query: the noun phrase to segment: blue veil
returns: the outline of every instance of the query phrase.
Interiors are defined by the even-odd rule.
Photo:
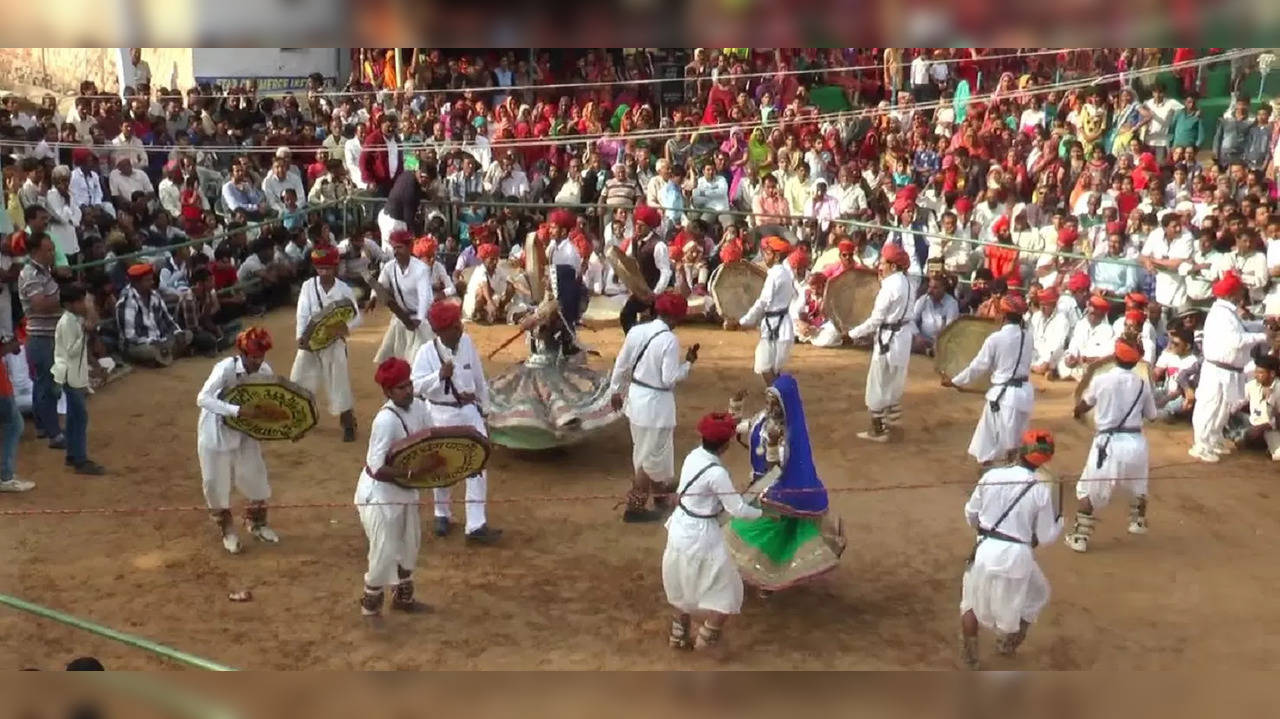
[[[823,515],[828,509],[828,495],[818,475],[813,461],[809,435],[802,402],[796,380],[790,374],[782,374],[772,383],[772,389],[778,393],[784,410],[786,431],[786,456],[779,479],[765,491],[761,501],[786,514],[808,516]],[[757,478],[767,470],[763,455],[757,453],[763,421],[759,421],[751,428],[750,443],[750,456],[753,472]]]

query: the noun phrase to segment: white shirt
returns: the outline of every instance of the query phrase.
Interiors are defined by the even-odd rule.
[[[413,318],[421,321],[425,319],[425,311],[434,300],[430,287],[429,270],[423,261],[411,256],[406,267],[402,269],[397,261],[393,259],[383,264],[379,275],[378,282],[388,288],[400,307]]]
[[[72,201],[77,207],[98,205],[104,202],[102,187],[99,174],[91,171],[86,175],[81,168],[77,167],[71,170],[69,189]]]
[[[966,521],[973,527],[993,529],[1026,543],[1009,542],[992,539],[983,540],[978,546],[975,562],[980,562],[987,571],[998,573],[1009,573],[1019,576],[1017,564],[1032,556],[1031,540],[1034,536],[1042,547],[1056,540],[1062,529],[1062,520],[1055,517],[1053,506],[1054,499],[1048,484],[1039,481],[1020,499],[1015,500],[1024,488],[1024,482],[1035,481],[1034,472],[1020,465],[992,468],[982,476],[965,506]]]
[[[1112,355],[1114,349],[1115,335],[1112,326],[1104,320],[1093,326],[1087,318],[1075,324],[1066,353],[1067,356],[1092,360]]]
[[[1190,352],[1182,356],[1176,355],[1167,348],[1160,355],[1155,365],[1155,369],[1165,369],[1166,371],[1163,387],[1164,392],[1171,395],[1178,390],[1177,380],[1180,374],[1195,367],[1201,361],[1194,353]]]
[[[338,248],[343,258],[340,260],[339,273],[340,277],[357,277],[366,272],[371,262],[382,263],[384,259],[380,243],[366,238],[348,238],[338,243]],[[354,242],[361,247],[359,255],[351,260],[346,257],[350,251]]]
[[[570,267],[577,273],[581,271],[582,259],[571,239],[567,237],[558,241],[554,240],[548,243],[547,252],[547,259],[552,266],[559,265],[565,265]]]
[[[375,415],[371,423],[369,443],[364,467],[359,478],[354,499],[355,504],[384,503],[410,503],[419,501],[419,490],[406,488],[394,483],[374,479],[370,472],[375,473],[385,465],[387,453],[394,443],[432,426],[429,408],[421,399],[414,396],[408,409],[401,409],[388,399]],[[416,507],[408,510],[416,512]]]
[[[126,140],[121,134],[110,140],[113,147],[111,154],[111,164],[114,169],[121,159],[129,159],[135,172],[139,171],[147,166],[145,147],[139,138],[135,136]]]
[[[444,265],[438,259],[433,259],[428,267],[427,286],[431,287],[431,301],[434,301],[435,292],[439,291],[446,297],[455,297],[457,293],[456,284],[450,276]],[[421,311],[425,317],[426,308]],[[424,298],[429,293],[423,293]],[[429,309],[430,302],[426,305]]]
[[[860,184],[852,183],[846,187],[837,183],[828,188],[828,194],[837,200],[839,211],[842,216],[854,216],[867,207],[867,199],[865,193]]]
[[[1149,99],[1143,104],[1150,113],[1150,118],[1145,127],[1145,139],[1147,144],[1153,147],[1167,147],[1169,140],[1168,132],[1174,113],[1184,107],[1180,102],[1172,98],[1166,97],[1163,103],[1157,103],[1154,98]]]
[[[1254,251],[1245,256],[1240,255],[1238,251],[1233,250],[1226,253],[1221,253],[1215,258],[1210,271],[1214,280],[1220,279],[1228,270],[1234,270],[1239,274],[1244,285],[1248,288],[1250,303],[1261,302],[1267,293],[1267,289],[1270,282],[1267,255]]]
[[[1055,307],[1055,311],[1047,317],[1040,311],[1033,312],[1029,320],[1029,326],[1033,339],[1033,348],[1032,365],[1048,364],[1051,366],[1056,365],[1065,350],[1068,338],[1072,331],[1071,324],[1066,315]]]
[[[79,244],[76,229],[80,226],[82,219],[82,213],[80,207],[62,196],[56,188],[52,188],[46,194],[44,204],[52,217],[48,227],[48,233],[60,250],[66,255],[72,255],[79,252]]]
[[[1134,372],[1117,366],[1094,376],[1084,389],[1080,400],[1093,407],[1095,425],[1100,429],[1114,429],[1121,428],[1142,430],[1143,419],[1150,421],[1156,418],[1157,410],[1154,399],[1154,391],[1147,381]],[[1139,400],[1139,392],[1143,393]]]
[[[942,330],[957,319],[959,315],[959,308],[957,300],[949,294],[944,294],[940,302],[936,302],[927,294],[916,299],[913,311],[914,322],[919,334],[931,340],[936,340]]]
[[[694,555],[705,555],[718,550],[724,545],[723,530],[715,517],[722,509],[734,517],[753,519],[762,516],[762,510],[747,504],[738,493],[719,457],[701,447],[696,447],[687,456],[682,464],[677,491],[683,494],[678,502],[689,512],[676,508],[666,523],[669,545]]]
[[[343,146],[344,162],[348,175],[356,187],[363,190],[368,188],[368,184],[364,180],[359,165],[359,159],[362,149],[360,142],[357,138],[353,137],[346,140]]]
[[[895,272],[882,280],[870,316],[858,326],[849,331],[850,338],[856,341],[866,337],[874,337],[873,357],[883,357],[880,341],[888,342],[888,361],[895,364],[908,362],[911,344],[912,331],[909,319],[914,299],[913,281],[903,272]],[[893,331],[881,326],[905,322],[899,330]]]
[[[327,291],[322,288],[320,277],[314,277],[305,281],[299,291],[296,310],[296,338],[300,340],[312,318],[334,303],[344,299],[350,300],[356,307],[356,316],[346,323],[349,329],[357,327],[362,320],[356,297],[350,287],[340,279],[335,279],[332,287]]]
[[[912,85],[924,85],[930,82],[929,71],[929,62],[924,55],[919,55],[911,62],[910,69],[910,81]]]
[[[710,180],[704,177],[699,177],[691,196],[691,207],[695,209],[725,212],[729,211],[728,184],[722,176],[717,174]]]
[[[1157,345],[1156,338],[1157,333],[1155,328],[1149,320],[1145,320],[1141,332],[1141,341],[1143,345],[1144,360],[1150,364],[1154,364],[1156,357],[1155,353]],[[1112,323],[1113,335],[1118,338],[1124,334],[1126,321],[1123,314]]]
[[[257,440],[224,425],[221,418],[238,416],[239,407],[220,400],[218,395],[240,377],[248,376],[240,356],[233,356],[221,360],[214,365],[209,376],[197,396],[197,404],[200,408],[197,435],[199,448],[217,451],[233,451],[240,448],[242,444],[257,445]],[[270,366],[264,361],[253,377],[268,377],[274,374]]]
[[[1230,366],[1243,368],[1250,358],[1250,351],[1253,346],[1269,341],[1265,332],[1250,331],[1238,316],[1236,305],[1223,299],[1216,299],[1207,314],[1204,327],[1203,342],[1204,359],[1208,362],[1216,362]]]
[[[108,183],[113,196],[127,202],[131,202],[134,192],[143,192],[147,194],[154,194],[154,188],[148,176],[139,169],[132,169],[129,175],[125,175],[118,169],[114,169],[109,175]]]
[[[1248,401],[1249,421],[1252,426],[1265,426],[1272,425],[1276,416],[1280,415],[1280,380],[1273,380],[1271,384],[1266,386],[1260,385],[1254,377],[1245,385],[1245,395]]]
[[[1024,328],[1013,324],[1006,324],[986,338],[978,354],[969,365],[951,380],[958,386],[966,386],[990,371],[991,386],[985,395],[988,400],[995,401],[1003,392],[1014,395],[1015,408],[1019,411],[1030,411],[1035,390],[1028,380],[1033,351],[1033,339],[1031,333]],[[1001,386],[1017,378],[1024,383],[1019,388]]]
[[[1219,266],[1218,257],[1222,254],[1211,248],[1208,252],[1203,252],[1197,247],[1188,260],[1179,266],[1179,274],[1185,278],[1186,297],[1191,300],[1207,300],[1212,298],[1212,287],[1215,268]],[[1208,269],[1197,269],[1194,265],[1208,265]],[[1269,248],[1268,257],[1269,263],[1271,252]]]
[[[490,294],[496,301],[506,293],[507,281],[505,274],[500,271],[495,271],[492,276],[485,265],[482,263],[474,268],[468,280],[463,301],[463,309],[464,317],[470,318],[474,316],[480,297],[480,287],[489,286]]]
[[[300,179],[297,175],[287,172],[284,179],[278,178],[274,171],[268,172],[262,183],[261,188],[267,205],[277,212],[284,212],[286,208],[282,196],[285,189],[294,189],[299,207],[305,207],[307,200],[307,195]]]
[[[1171,241],[1166,239],[1163,228],[1157,228],[1147,239],[1142,248],[1141,254],[1156,259],[1173,259],[1184,260],[1192,256],[1196,246],[1191,234],[1185,231]],[[1177,307],[1184,303],[1186,296],[1184,279],[1175,273],[1161,269],[1156,272],[1155,300],[1165,307]]]
[[[181,215],[181,188],[169,178],[165,177],[160,182],[157,189],[157,195],[161,206],[174,218],[179,218]],[[74,191],[75,183],[75,177],[73,173],[73,179],[72,186]]]
[[[632,424],[644,427],[672,428],[676,425],[674,385],[688,376],[692,365],[681,357],[678,338],[662,319],[656,319],[633,326],[627,333],[611,374],[611,393],[621,393],[624,383],[628,384],[624,412]],[[643,382],[651,387],[640,386],[637,381]]]
[[[760,294],[748,311],[738,320],[742,326],[753,326],[759,324],[762,338],[782,342],[794,341],[794,329],[788,309],[796,298],[795,276],[788,262],[780,261],[769,268]],[[770,317],[768,313],[782,313]]]
[[[468,334],[462,333],[456,351],[452,351],[437,337],[421,346],[414,358],[411,377],[415,393],[426,400],[431,407],[433,421],[440,425],[469,425],[482,431],[486,430],[483,415],[487,413],[489,405],[489,390],[480,358],[473,342]],[[440,378],[440,371],[444,363],[453,363],[452,377],[447,380]],[[474,402],[458,407],[458,396],[467,394],[474,396]]]

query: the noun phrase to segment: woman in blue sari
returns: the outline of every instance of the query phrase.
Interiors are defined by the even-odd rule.
[[[748,493],[760,491],[760,505],[766,510],[766,516],[752,520],[733,519],[730,523],[725,542],[745,582],[766,593],[796,585],[834,569],[846,545],[840,520],[828,518],[828,496],[814,465],[804,410],[796,381],[791,375],[783,374],[776,379],[767,391],[768,406],[752,418],[739,421],[739,438],[748,437],[753,481]]]

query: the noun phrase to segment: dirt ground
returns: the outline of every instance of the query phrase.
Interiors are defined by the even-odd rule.
[[[4,517],[0,526],[2,591],[243,669],[663,669],[680,668],[947,669],[955,666],[960,574],[973,538],[961,511],[976,471],[965,451],[982,399],[939,388],[929,359],[913,358],[905,405],[907,443],[869,446],[853,437],[867,422],[862,398],[867,356],[863,351],[797,348],[789,367],[802,385],[818,469],[828,487],[865,489],[832,493],[832,508],[844,518],[850,545],[839,568],[821,580],[762,600],[751,597],[728,631],[722,659],[672,653],[666,646],[668,619],[659,572],[665,533],[660,525],[623,525],[612,500],[510,502],[514,499],[626,493],[630,446],[626,425],[619,422],[575,449],[542,456],[495,450],[490,473],[489,519],[507,532],[500,547],[468,548],[458,533],[444,540],[425,536],[416,584],[436,612],[422,617],[390,616],[381,633],[365,627],[357,611],[366,545],[351,499],[366,448],[368,419],[382,400],[370,360],[389,316],[381,310],[352,335],[351,364],[361,430],[358,444],[342,444],[336,418],[328,418],[300,443],[265,446],[277,503],[336,502],[334,508],[278,510],[271,517],[283,540],[272,547],[248,541],[244,555],[227,556],[204,512]],[[1089,555],[1076,555],[1057,542],[1038,551],[1054,595],[1015,662],[988,661],[991,668],[1080,669],[1165,669],[1200,665],[1251,669],[1280,667],[1280,610],[1266,597],[1280,594],[1280,564],[1261,560],[1280,532],[1273,466],[1259,455],[1232,457],[1218,466],[1197,465],[1186,456],[1190,428],[1161,426],[1151,431],[1153,478],[1149,536],[1127,536],[1124,501],[1107,508]],[[91,400],[91,454],[111,470],[105,478],[81,478],[62,469],[62,456],[28,437],[20,447],[19,472],[40,485],[29,494],[0,496],[2,508],[82,508],[198,505],[202,502],[195,450],[196,396],[212,361],[188,358],[170,369],[135,372]],[[749,367],[756,334],[690,325],[679,330],[683,344],[702,343],[702,359],[678,392],[677,459],[693,446],[696,417],[724,405],[735,388],[759,386]],[[57,668],[74,655],[95,654],[111,669],[173,668],[151,654],[0,607],[0,667]],[[1056,384],[1038,393],[1034,422],[1057,432],[1059,453],[1052,466],[1060,474],[1079,474],[1090,432],[1069,418],[1072,385]],[[285,310],[265,319],[278,343],[268,360],[284,376],[292,363],[293,314]],[[622,335],[611,329],[583,335],[604,355],[592,362],[606,372]],[[471,328],[483,355],[511,333],[502,328]],[[519,341],[486,365],[491,377],[523,356]],[[746,453],[736,449],[726,460],[745,478]],[[252,603],[229,603],[231,590],[252,590]],[[894,484],[951,483],[927,489],[884,489]]]

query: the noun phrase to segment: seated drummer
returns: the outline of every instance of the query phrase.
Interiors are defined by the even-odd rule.
[[[497,271],[500,255],[498,245],[486,243],[479,246],[476,251],[481,263],[472,272],[468,280],[465,294],[462,302],[463,316],[465,320],[485,324],[496,324],[504,321],[505,308],[514,293],[514,289],[505,275]]]

